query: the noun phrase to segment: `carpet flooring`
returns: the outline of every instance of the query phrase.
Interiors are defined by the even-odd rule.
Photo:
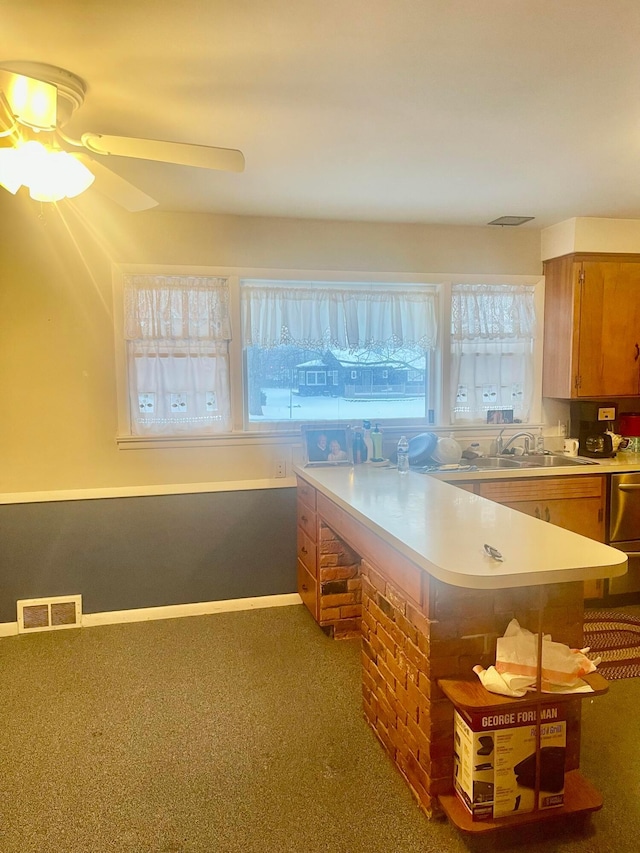
[[[582,771],[604,795],[604,808],[585,823],[563,820],[485,839],[467,839],[443,819],[427,820],[361,715],[359,640],[336,642],[323,635],[302,605],[226,614],[11,637],[0,640],[0,853],[348,853],[488,853],[496,850],[550,853],[635,853],[640,835],[640,742],[638,721],[640,679],[617,680],[605,696],[583,700]]]
[[[614,609],[606,610],[586,610],[584,616],[584,644],[590,648],[589,658],[601,657],[601,662],[598,666],[598,671],[609,681],[640,676],[640,617]]]

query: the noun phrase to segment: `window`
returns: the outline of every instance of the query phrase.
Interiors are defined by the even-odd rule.
[[[534,389],[536,329],[535,290],[534,286],[465,284],[452,286],[451,305],[451,374],[450,378],[452,423],[475,423],[502,422],[506,418],[525,423],[530,421],[534,399]]]
[[[230,430],[228,343],[231,337],[228,306],[229,298],[226,278],[177,276],[126,275],[123,282],[124,313],[131,434],[136,435],[213,434]]]
[[[273,433],[297,432],[301,422],[340,421],[354,424],[366,419],[421,428],[478,425],[504,419],[539,424],[541,415],[542,281],[536,277],[494,277],[482,284],[476,275],[423,284],[416,274],[391,282],[354,275],[352,280],[310,280],[258,277],[263,271],[211,270],[207,268],[133,267],[118,268],[114,277],[118,339],[119,443],[124,447],[140,446],[140,441],[170,443],[196,438],[200,443],[226,436],[233,442],[256,433],[271,433],[270,441],[283,440]]]
[[[376,417],[393,419],[424,418],[430,399],[429,370],[437,333],[437,290],[434,286],[343,282],[288,282],[251,279],[241,281],[241,295],[249,422],[278,424],[288,421],[349,420],[366,418],[374,407]]]

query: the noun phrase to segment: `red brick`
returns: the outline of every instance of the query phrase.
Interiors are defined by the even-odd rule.
[[[408,620],[418,631],[420,633],[429,637],[430,620],[411,604],[407,603],[405,616]]]
[[[367,573],[370,583],[376,590],[384,595],[386,591],[386,579],[367,562]]]
[[[407,668],[403,664],[402,657],[388,653],[385,657],[385,661],[395,680],[396,686],[399,685],[404,688],[406,687],[407,677]]]
[[[335,540],[338,538],[331,528],[322,523],[320,525],[320,538],[323,540]]]
[[[389,669],[383,661],[381,656],[379,654],[377,664],[378,668],[385,682],[395,688],[395,679],[393,675]]]
[[[432,680],[443,677],[454,676],[460,674],[459,656],[453,656],[445,658],[435,658],[432,656],[429,662],[429,668],[427,674]]]
[[[387,582],[386,593],[386,597],[397,612],[404,616],[406,609],[406,595],[397,592],[391,584]]]
[[[343,640],[350,639],[360,639],[361,635],[359,619],[341,619],[334,624],[334,638]]]
[[[331,621],[340,618],[340,607],[324,607],[324,601],[321,600],[320,618],[320,622]]]
[[[428,658],[420,649],[410,642],[406,642],[403,649],[404,653],[409,661],[419,670],[426,670],[428,666]]]
[[[386,648],[381,641],[377,634],[371,634],[369,639],[372,647],[376,654],[380,656],[384,656],[386,652]]]
[[[407,728],[406,718],[398,718],[397,728],[400,741],[398,748],[398,752],[405,756],[410,752],[414,753],[414,757],[417,757],[418,749],[418,745],[410,730]]]
[[[320,576],[320,581],[347,580],[351,580],[354,576],[354,566],[336,566],[334,569],[332,567],[321,569]]]
[[[396,644],[394,640],[391,636],[380,623],[377,627],[376,632],[378,637],[387,650],[394,656],[396,649]]]
[[[385,726],[381,722],[379,718],[375,730],[377,736],[392,759],[395,760],[396,754],[396,749],[392,739],[390,736],[388,731]]]
[[[362,609],[360,604],[355,605],[343,606],[340,607],[340,619],[360,618]]]
[[[402,613],[397,613],[395,619],[396,624],[398,628],[409,642],[416,644],[417,642],[417,630]]]
[[[451,723],[453,726],[453,706],[447,699],[432,702],[430,706],[430,714],[432,723],[443,722]]]
[[[430,626],[429,639],[432,641],[454,639],[460,635],[456,621],[430,620]]]
[[[331,540],[324,540],[320,542],[319,547],[319,554],[340,554],[342,550],[342,543],[338,540],[333,539]]]
[[[322,596],[321,601],[321,607],[336,607],[358,603],[354,593],[339,593],[337,594]]]
[[[414,720],[410,716],[407,719],[407,727],[410,732],[413,739],[417,745],[419,752],[423,752],[428,756],[429,744],[428,733]]]
[[[366,607],[379,624],[389,633],[393,628],[393,622],[384,613],[372,599],[366,599]]]
[[[337,554],[325,554],[320,556],[319,561],[320,569],[330,569],[338,566],[338,562],[339,562]]]

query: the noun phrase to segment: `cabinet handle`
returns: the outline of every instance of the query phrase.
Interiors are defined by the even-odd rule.
[[[307,523],[308,521],[307,517],[304,514],[303,516],[302,514],[301,519],[304,523]]]
[[[640,347],[637,342],[635,345],[635,355],[634,360],[637,361],[640,356]]]
[[[545,507],[545,520],[548,522],[550,522],[551,515],[548,507],[549,506]]]
[[[307,585],[303,583],[301,586],[301,588],[303,592],[307,592],[308,590],[308,589]]]
[[[536,506],[535,511],[535,516],[537,519],[541,519],[540,507]]]
[[[308,553],[306,547],[304,546],[302,546],[301,551],[301,553],[306,555]]]

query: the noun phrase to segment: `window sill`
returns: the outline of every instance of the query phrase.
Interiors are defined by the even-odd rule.
[[[294,431],[284,432],[264,432],[242,433],[201,436],[116,436],[116,443],[119,450],[169,449],[195,447],[217,447],[253,444],[254,445],[269,445],[290,444],[295,441],[302,442],[301,434],[299,428]]]

